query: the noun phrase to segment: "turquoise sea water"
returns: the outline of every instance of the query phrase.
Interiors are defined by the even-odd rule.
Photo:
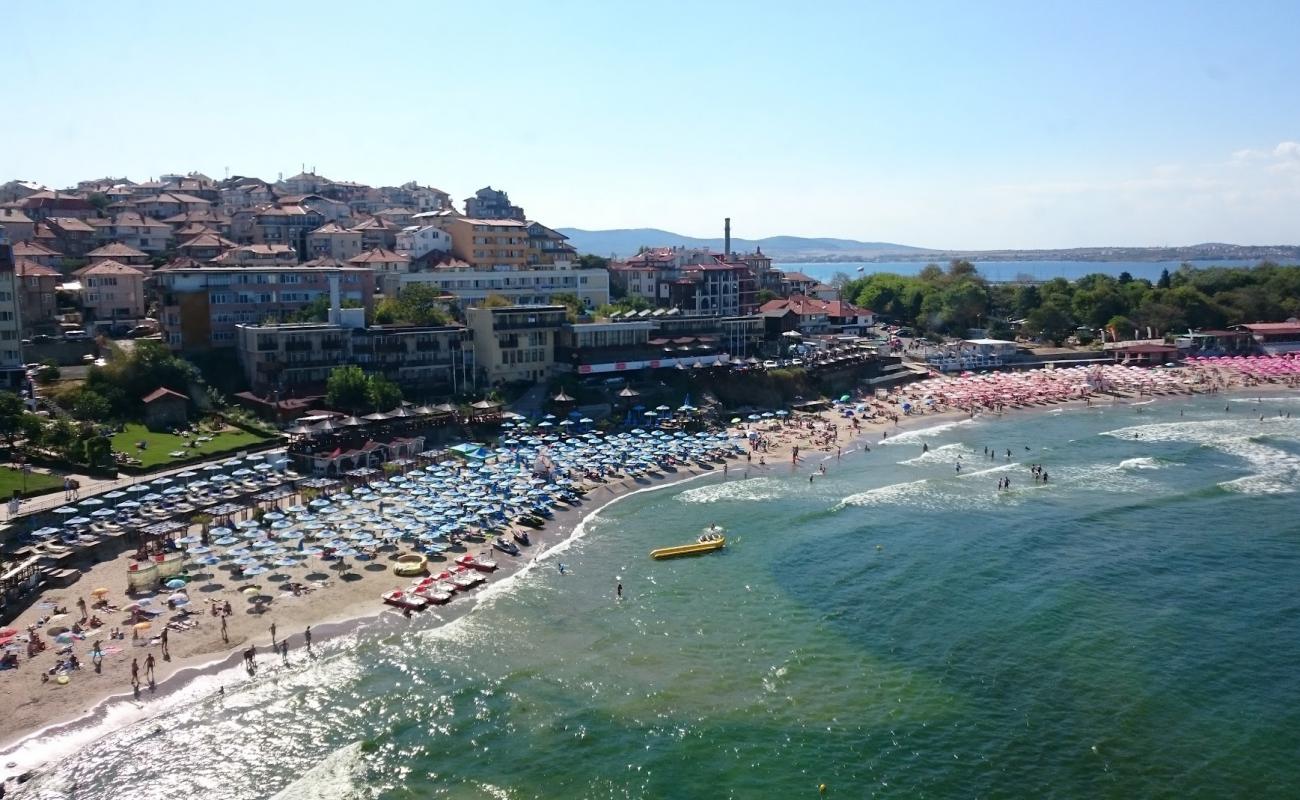
[[[1300,776],[1300,620],[1300,402],[1214,399],[1050,412],[953,424],[827,462],[828,474],[808,483],[809,467],[708,478],[631,497],[605,510],[567,549],[495,590],[473,614],[438,630],[401,622],[329,645],[319,660],[284,671],[268,668],[252,685],[228,685],[225,698],[179,703],[156,719],[130,725],[74,752],[42,787],[49,796],[90,798],[431,797],[463,798],[816,797],[823,782],[829,797],[1294,797]],[[688,540],[711,521],[729,528],[733,540],[724,554],[654,563],[648,549]],[[1051,482],[1034,484],[1029,463],[1045,464]],[[1011,477],[1011,492],[996,491],[999,477]]]

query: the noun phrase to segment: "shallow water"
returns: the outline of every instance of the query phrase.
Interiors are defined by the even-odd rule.
[[[1300,779],[1300,603],[1294,591],[1300,544],[1300,419],[1258,418],[1261,409],[1218,399],[981,420],[905,436],[828,464],[825,478],[780,466],[745,480],[742,471],[630,497],[588,522],[580,539],[491,594],[476,612],[441,629],[399,623],[333,643],[319,659],[284,672],[268,668],[255,684],[228,683],[225,698],[190,701],[79,749],[41,787],[47,796],[162,798],[294,798],[814,797],[821,782],[833,797],[1290,797]],[[651,562],[647,550],[687,540],[715,520],[732,531],[726,552],[692,560]],[[1034,484],[1030,463],[1045,464],[1051,482]],[[994,489],[1000,477],[1012,478],[1011,492]]]

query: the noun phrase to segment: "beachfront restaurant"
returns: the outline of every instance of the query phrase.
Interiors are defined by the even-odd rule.
[[[1017,344],[1012,341],[981,338],[964,340],[954,347],[950,346],[940,352],[927,356],[927,363],[943,371],[951,371],[981,369],[1003,366],[1006,362],[1014,359],[1017,354]]]
[[[1179,353],[1179,347],[1170,345],[1143,343],[1114,347],[1109,351],[1113,359],[1125,364],[1150,366],[1171,363],[1177,360]]]
[[[1300,352],[1300,320],[1290,318],[1284,322],[1272,323],[1257,323],[1234,326],[1234,330],[1241,330],[1250,334],[1256,346],[1266,355],[1280,355],[1288,353]]]

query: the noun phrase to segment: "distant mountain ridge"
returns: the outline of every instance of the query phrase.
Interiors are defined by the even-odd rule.
[[[834,238],[813,238],[793,236],[773,236],[760,239],[732,238],[732,252],[751,252],[758,248],[775,259],[843,257],[876,258],[887,255],[921,254],[934,251],[905,245]],[[559,232],[569,237],[570,243],[581,253],[622,257],[633,255],[642,247],[675,246],[693,248],[707,248],[721,253],[724,243],[722,238],[696,238],[654,228],[591,230],[572,228],[556,228]]]
[[[990,250],[937,250],[884,242],[866,242],[846,239],[787,236],[773,236],[760,239],[733,238],[732,249],[736,253],[751,252],[758,246],[775,261],[790,263],[889,262],[946,262],[952,259],[967,259],[973,261],[1087,261],[1091,262],[1158,261],[1267,260],[1293,262],[1300,258],[1300,245],[1240,245],[1212,242],[1178,246],[1150,247],[1107,246],[1058,249]],[[654,228],[587,230],[575,228],[557,228],[580,253],[625,258],[636,253],[640,247],[675,246],[723,251],[723,238],[696,238]]]

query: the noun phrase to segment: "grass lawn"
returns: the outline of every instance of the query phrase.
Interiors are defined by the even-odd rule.
[[[26,476],[25,486],[28,494],[62,489],[62,477],[33,472]],[[0,467],[0,497],[7,498],[11,497],[14,490],[22,490],[24,486],[24,477],[21,470],[4,467]]]
[[[200,443],[195,447],[187,447],[187,439],[173,434],[153,432],[141,424],[127,424],[122,432],[113,436],[111,442],[114,450],[139,460],[145,469],[168,464],[177,464],[202,456],[224,453],[259,444],[265,441],[264,437],[235,428],[228,428],[214,435],[210,441]],[[173,458],[168,455],[174,451],[184,451],[185,458]],[[135,444],[141,441],[148,443],[146,449],[140,451]]]

